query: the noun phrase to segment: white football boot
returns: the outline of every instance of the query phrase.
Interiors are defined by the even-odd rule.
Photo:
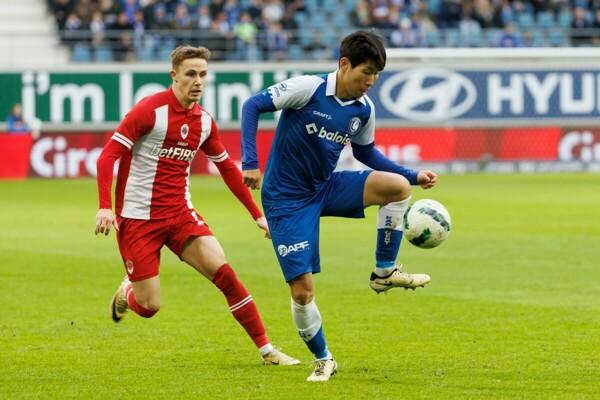
[[[380,277],[373,272],[370,278],[370,287],[379,294],[395,287],[401,287],[414,290],[418,287],[423,287],[431,281],[430,275],[424,274],[412,274],[401,271],[402,266],[400,265],[395,267],[389,275],[385,277]]]
[[[329,358],[331,359],[316,360],[314,370],[311,375],[307,379],[307,381],[312,382],[323,382],[327,381],[336,373],[337,369],[337,364],[333,358]]]
[[[113,297],[110,308],[111,310],[111,315],[114,322],[119,322],[124,318],[125,314],[128,309],[128,306],[125,289],[131,283],[126,275],[118,288]]]
[[[279,350],[274,348],[272,351],[262,356],[263,364],[268,365],[277,365],[284,366],[299,365],[300,361],[284,353]]]

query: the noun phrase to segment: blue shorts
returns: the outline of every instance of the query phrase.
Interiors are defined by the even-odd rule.
[[[306,273],[320,273],[319,238],[319,225],[321,216],[334,216],[350,218],[364,218],[364,206],[363,199],[365,182],[371,171],[343,171],[333,173],[328,180],[312,198],[300,204],[296,201],[292,202],[280,201],[274,206],[265,207],[265,213],[269,226],[275,251],[286,281],[288,282]]]

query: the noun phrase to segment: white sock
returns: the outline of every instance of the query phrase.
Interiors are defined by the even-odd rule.
[[[259,347],[259,351],[262,357],[268,354],[274,350],[274,348],[271,343],[268,343],[260,348]]]
[[[305,341],[309,341],[319,330],[322,324],[322,318],[314,300],[314,299],[309,303],[305,305],[297,304],[292,299],[291,304],[292,317],[301,336]]]

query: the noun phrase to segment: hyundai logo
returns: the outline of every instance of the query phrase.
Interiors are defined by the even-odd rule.
[[[380,99],[383,105],[392,113],[405,119],[422,122],[441,121],[457,117],[469,111],[476,101],[477,95],[475,87],[471,81],[461,74],[456,72],[439,68],[418,68],[395,74],[383,82],[380,91]]]

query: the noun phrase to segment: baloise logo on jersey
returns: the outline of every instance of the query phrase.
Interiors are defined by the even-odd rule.
[[[333,132],[329,131],[323,126],[318,127],[316,123],[311,123],[305,125],[306,132],[310,135],[317,134],[318,137],[326,140],[341,144],[345,144],[350,143],[350,139],[348,134],[342,134],[337,131]]]
[[[467,112],[473,107],[477,98],[477,92],[473,83],[462,74],[441,68],[424,68],[420,69],[412,69],[392,75],[383,82],[379,91],[381,104],[394,115],[409,120],[423,122],[439,121],[458,117]]]

